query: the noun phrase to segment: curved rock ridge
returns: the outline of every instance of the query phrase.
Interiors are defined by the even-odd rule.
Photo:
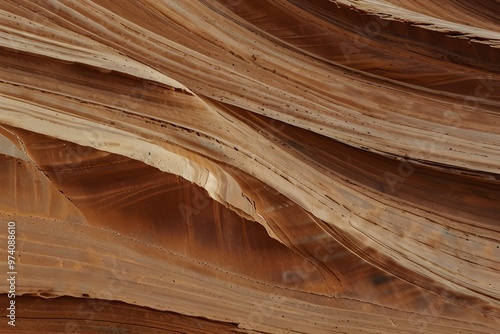
[[[35,328],[42,332],[102,332],[112,324],[113,328],[122,332],[145,333],[181,333],[186,332],[199,334],[214,333],[212,334],[233,333],[238,330],[236,324],[219,323],[205,319],[185,316],[169,312],[162,312],[114,301],[90,299],[81,300],[77,298],[65,297],[53,299],[40,298],[29,296],[20,296],[19,301],[27,307],[20,310],[20,317],[19,329],[28,332]],[[59,319],[54,322],[54,318]]]
[[[7,254],[7,222],[16,221],[17,325],[21,331],[102,333],[106,331],[188,333],[496,333],[500,327],[500,77],[500,8],[496,2],[367,0],[300,0],[100,1],[17,1],[4,1],[0,6],[0,206],[2,251]],[[3,287],[1,301],[8,301],[8,287]],[[4,320],[1,329],[12,329]]]

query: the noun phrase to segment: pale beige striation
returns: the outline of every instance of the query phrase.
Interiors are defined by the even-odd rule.
[[[27,332],[92,332],[175,333],[499,333],[500,319],[500,3],[493,1],[301,0],[97,1],[5,0],[0,5],[0,179],[1,250],[6,251],[7,221],[16,221],[18,282],[18,328]]]

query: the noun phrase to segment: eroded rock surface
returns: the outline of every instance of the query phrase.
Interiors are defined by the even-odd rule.
[[[115,329],[132,332],[253,333],[496,333],[500,327],[500,73],[500,7],[494,1],[444,1],[433,4],[424,1],[230,0],[179,1],[4,1],[0,6],[0,205],[2,250],[6,250],[7,221],[17,223],[18,329],[42,332],[103,332]]]

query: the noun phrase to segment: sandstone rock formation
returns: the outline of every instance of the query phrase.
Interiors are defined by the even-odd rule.
[[[7,221],[16,222],[17,306],[16,330],[52,333],[235,333],[499,333],[500,323],[500,3],[495,1],[349,0],[201,0],[197,1],[119,0],[54,1],[50,0],[6,0],[0,4],[0,200],[2,264],[7,260]],[[7,304],[6,286],[2,285],[2,310]],[[4,317],[0,329],[11,329]]]

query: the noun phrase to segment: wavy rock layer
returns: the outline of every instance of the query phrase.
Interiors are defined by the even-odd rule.
[[[497,4],[486,1],[443,1],[433,5],[423,1],[230,0],[168,1],[4,1],[0,7],[0,165],[2,245],[6,245],[6,221],[17,222],[18,318],[19,329],[41,332],[104,332],[118,329],[131,332],[248,333],[495,333],[500,326],[500,130],[500,33]]]

